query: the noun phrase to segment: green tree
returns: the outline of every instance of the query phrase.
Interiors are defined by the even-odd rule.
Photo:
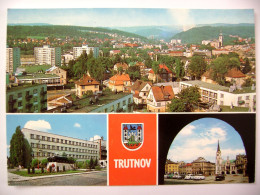
[[[205,61],[204,60],[201,56],[193,56],[191,59],[191,61],[188,67],[189,72],[191,76],[197,78],[195,79],[200,79],[201,75],[206,71],[206,66],[207,66]]]
[[[11,139],[10,144],[10,163],[14,166],[16,166],[20,165],[26,167],[30,164],[32,157],[31,158],[32,150],[28,142],[24,136],[20,128],[20,126],[19,125],[16,129],[16,130]]]
[[[128,75],[129,73],[129,75],[131,79],[131,80],[136,81],[136,80],[141,78],[140,70],[138,66],[132,66],[128,68],[127,73]]]
[[[181,80],[185,75],[184,63],[179,59],[176,59],[176,61],[174,65],[174,71],[178,80]]]
[[[175,98],[173,98],[171,102],[168,106],[168,111],[173,112],[190,112],[194,111],[196,105],[199,103],[201,95],[200,97],[200,95],[199,90],[197,86],[194,86],[183,89],[180,93],[177,94]]]
[[[44,167],[46,167],[48,162],[48,159],[44,159],[41,161],[41,165]]]
[[[243,73],[246,74],[252,70],[252,66],[251,68],[249,60],[248,58],[245,58],[245,62],[244,66],[242,70]]]

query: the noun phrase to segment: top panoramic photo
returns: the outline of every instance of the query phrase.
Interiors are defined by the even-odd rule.
[[[193,9],[108,8],[80,9],[8,9],[7,16],[6,65],[6,113],[107,113],[124,112],[128,113],[167,112],[256,112],[256,75],[254,10],[250,9]]]

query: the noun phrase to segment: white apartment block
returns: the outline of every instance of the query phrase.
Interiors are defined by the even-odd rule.
[[[199,88],[201,96],[201,100],[204,102],[209,102],[213,104],[226,106],[247,107],[251,109],[252,112],[255,108],[256,104],[256,90],[253,88],[248,88],[240,90],[236,90],[232,91],[231,88],[223,86],[216,84],[207,83],[202,81],[196,80],[194,81],[186,81],[180,82],[180,90],[184,89],[184,88],[192,86],[196,86]]]
[[[83,53],[84,50],[89,56],[91,50],[93,52],[93,56],[96,58],[98,57],[99,53],[99,48],[97,47],[88,47],[88,45],[82,45],[82,47],[73,47],[73,58],[76,59]]]
[[[59,135],[54,134],[31,129],[23,128],[22,131],[25,137],[28,141],[33,151],[32,157],[40,160],[44,159],[48,157],[57,156],[62,156],[63,153],[67,153],[67,157],[72,157],[78,161],[84,161],[92,159],[96,160],[97,158],[99,161],[100,152],[100,148],[99,144],[93,141],[89,141],[70,137]]]
[[[43,47],[36,47],[34,48],[35,64],[38,65],[50,65],[55,66],[53,65],[60,66],[61,64],[61,53],[60,48],[52,48],[48,45],[44,45]]]

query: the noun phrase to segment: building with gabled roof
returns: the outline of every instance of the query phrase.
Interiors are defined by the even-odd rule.
[[[64,70],[54,65],[55,66],[53,66],[50,68],[46,70],[46,74],[55,74],[59,76],[60,78],[60,83],[63,84],[67,84],[67,71]]]
[[[149,92],[147,100],[147,111],[150,112],[166,112],[167,106],[171,101],[174,97],[174,94],[172,86],[165,86],[161,85],[163,86],[153,86]]]
[[[119,68],[122,68],[124,73],[129,67],[128,64],[120,62],[121,63],[116,63],[114,66],[114,70],[118,72]]]
[[[131,91],[134,95],[133,94],[133,99],[136,105],[137,104],[147,104],[147,100],[148,94],[152,86],[152,84],[151,82],[147,82],[140,80],[136,80],[134,84],[130,87]]]
[[[241,71],[236,68],[233,68],[229,70],[225,76],[226,81],[231,82],[231,81],[235,81],[235,84],[241,86],[245,83],[245,81],[246,75],[241,72]]]
[[[87,91],[92,91],[94,94],[98,92],[99,91],[99,87],[100,83],[86,74],[82,76],[82,78],[75,82],[76,94],[77,96],[81,98],[86,92],[87,94]]]
[[[151,69],[148,74],[148,79],[153,81],[154,83],[157,80],[161,80],[165,82],[173,81],[172,80],[173,74],[171,70],[164,64],[159,64],[159,72],[158,74],[154,73],[154,71],[155,70]]]
[[[131,85],[131,81],[129,75],[127,74],[117,74],[113,76],[109,79],[108,86],[112,91],[123,92],[128,91],[128,89]]]

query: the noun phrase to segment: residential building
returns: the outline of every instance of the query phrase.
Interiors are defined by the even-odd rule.
[[[67,71],[64,70],[56,66],[52,66],[50,69],[46,70],[46,74],[54,74],[59,76],[60,78],[60,83],[65,85],[66,83],[67,85]]]
[[[15,83],[21,84],[22,83],[28,83],[35,84],[33,83],[41,84],[45,84],[49,87],[55,86],[56,87],[60,86],[64,86],[65,83],[61,83],[62,80],[61,80],[60,76],[59,76],[55,74],[48,74],[36,73],[38,74],[26,75],[20,75],[15,77]]]
[[[35,47],[34,50],[35,64],[38,65],[50,65],[55,66],[53,65],[60,66],[61,66],[61,48],[58,47],[52,48],[48,45],[44,45],[43,47]]]
[[[10,74],[12,74],[16,72],[17,66],[18,68],[21,64],[20,59],[20,48],[14,47],[16,48],[6,48],[6,72]]]
[[[208,175],[206,176],[210,175],[214,175],[215,173],[215,163],[211,163],[210,161],[206,161],[205,158],[201,157],[198,158],[192,162],[192,174],[196,175],[199,174]]]
[[[236,68],[233,68],[229,70],[225,76],[226,81],[229,82],[234,82],[237,86],[241,86],[245,83],[246,75],[241,72],[241,71]]]
[[[108,86],[112,91],[123,92],[128,91],[129,87],[131,86],[131,82],[130,78],[128,74],[117,74],[113,76],[109,79]]]
[[[167,106],[171,101],[174,97],[174,93],[173,90],[171,86],[153,86],[149,92],[147,100],[147,111],[150,112],[166,112],[167,110]]]
[[[181,81],[180,84],[180,88],[181,90],[188,87],[193,86],[197,86],[199,89],[201,96],[201,101],[207,103],[209,103],[213,105],[228,106],[245,107],[250,108],[251,112],[255,110],[256,102],[256,90],[254,86],[250,87],[245,87],[241,89],[238,89],[232,86],[231,87],[227,87],[216,84],[212,84],[201,81],[195,80],[193,81]]]
[[[177,163],[167,159],[165,165],[165,174],[177,174],[179,173],[179,169],[180,163]]]
[[[228,54],[232,51],[225,49],[214,49],[216,50],[212,50],[212,55],[214,55],[218,56],[222,54]]]
[[[91,141],[75,138],[50,133],[31,129],[23,128],[21,131],[23,132],[24,136],[28,141],[31,147],[33,152],[32,157],[39,160],[46,159],[47,157],[60,156],[64,155],[64,152],[68,157],[72,157],[78,161],[84,161],[92,159],[95,160],[99,160],[99,155],[100,147],[98,143]]]
[[[171,70],[164,64],[159,64],[158,70],[159,69],[158,73],[154,73],[154,70],[152,69],[150,70],[148,75],[148,79],[153,81],[154,82],[161,80],[161,81],[166,82],[172,81],[173,74]]]
[[[140,80],[136,80],[134,84],[131,87],[131,93],[135,94],[133,95],[133,99],[136,105],[137,104],[147,104],[147,100],[148,94],[152,86],[152,84],[151,82],[147,82]]]
[[[247,156],[244,154],[238,154],[240,155],[236,155],[236,159],[235,164],[237,168],[237,173],[239,174],[243,174],[243,176],[246,176],[247,174]]]
[[[114,66],[114,70],[118,72],[121,68],[124,73],[126,70],[127,70],[129,66],[125,63],[121,63],[123,62],[119,63],[116,63]]]
[[[147,68],[143,62],[138,62],[134,65],[139,67],[141,76],[145,76],[146,74],[145,68],[146,69]]]
[[[179,167],[179,174],[186,174],[184,175],[188,174],[192,174],[192,164],[191,163],[187,163],[185,164],[181,164]]]
[[[184,55],[183,51],[169,51],[168,54],[169,56],[178,57],[184,56]]]
[[[82,76],[82,78],[75,82],[76,94],[76,96],[80,97],[80,98],[86,93],[89,91],[93,92],[93,94],[95,94],[99,91],[99,87],[100,83],[86,74]]]
[[[63,65],[67,65],[70,63],[68,62],[74,59],[74,58],[72,54],[66,54],[62,55],[62,61]]]
[[[47,88],[46,84],[24,84],[22,85],[15,85],[7,86],[6,95],[6,112],[9,113],[39,113],[44,111],[47,110]]]
[[[93,53],[93,57],[95,58],[98,58],[99,54],[99,47],[88,47],[88,45],[84,45],[83,43],[82,47],[73,47],[73,55],[74,59],[77,59],[83,52],[87,52],[86,53],[88,56],[92,50]]]

